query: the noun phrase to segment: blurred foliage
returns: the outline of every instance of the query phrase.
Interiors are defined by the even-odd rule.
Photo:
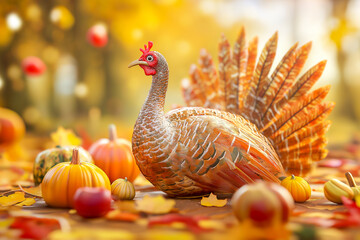
[[[234,42],[241,25],[245,26],[248,39],[258,35],[260,40],[259,48],[262,48],[265,41],[277,29],[280,33],[277,57],[275,61],[279,61],[287,49],[296,41],[303,43],[312,40],[314,44],[313,51],[305,68],[310,66],[323,59],[328,59],[328,64],[320,84],[334,84],[329,98],[340,103],[332,116],[333,120],[341,123],[334,123],[329,135],[335,142],[350,138],[346,134],[358,129],[360,117],[360,101],[356,100],[356,91],[360,91],[360,71],[355,70],[360,61],[359,30],[359,18],[356,12],[360,7],[356,0],[339,1],[331,0],[318,1],[252,0],[145,0],[141,1],[119,0],[80,0],[76,1],[66,0],[3,0],[0,9],[0,106],[8,107],[20,113],[27,123],[28,130],[46,134],[56,129],[59,125],[84,130],[93,138],[106,135],[107,124],[114,122],[121,131],[120,136],[130,138],[132,127],[152,81],[138,69],[127,69],[127,64],[141,55],[138,49],[150,40],[154,42],[154,50],[162,52],[169,64],[171,76],[167,98],[166,110],[170,109],[171,105],[183,103],[180,88],[180,79],[187,77],[190,65],[196,63],[201,48],[206,48],[217,62],[217,43],[221,33],[225,34],[230,42]],[[98,23],[107,25],[109,41],[104,48],[96,48],[87,42],[86,36],[88,29]],[[28,56],[35,56],[41,58],[47,66],[47,71],[40,77],[26,76],[21,69],[21,61]],[[342,112],[348,106],[354,110]]]

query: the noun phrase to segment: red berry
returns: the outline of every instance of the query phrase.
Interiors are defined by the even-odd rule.
[[[105,215],[110,211],[111,207],[111,200],[112,200],[110,191],[104,188],[98,188],[82,187],[84,188],[79,188],[76,192],[74,196],[74,207],[79,215],[85,218],[92,218],[101,217]]]
[[[108,35],[107,30],[105,25],[101,24],[96,24],[89,29],[87,33],[87,38],[89,42],[89,43],[95,47],[103,47],[107,44],[108,40]]]
[[[41,59],[38,58],[33,56],[32,56],[25,58],[22,62],[22,66],[23,70],[27,75],[36,76],[40,75],[46,70],[46,66]]]

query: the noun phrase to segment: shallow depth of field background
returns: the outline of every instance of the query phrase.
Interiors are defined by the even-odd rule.
[[[27,125],[27,132],[31,135],[47,135],[61,125],[76,131],[84,130],[94,139],[107,136],[107,125],[114,122],[118,127],[119,136],[131,138],[133,124],[150,87],[151,78],[145,76],[140,68],[127,69],[127,64],[141,56],[139,49],[150,40],[154,42],[153,49],[162,53],[167,59],[170,69],[170,78],[166,106],[167,111],[174,104],[183,104],[180,88],[181,79],[186,78],[191,64],[196,63],[201,48],[206,48],[217,62],[217,45],[220,37],[223,32],[232,44],[236,38],[241,26],[245,27],[248,41],[255,36],[259,36],[259,49],[263,47],[265,42],[275,31],[279,32],[278,49],[274,67],[289,48],[296,42],[303,44],[309,41],[313,42],[312,50],[303,72],[320,61],[327,59],[327,67],[317,86],[329,84],[333,85],[327,100],[336,101],[337,105],[330,117],[333,123],[328,135],[331,144],[346,142],[360,129],[360,1],[356,0],[275,0],[270,1],[266,0],[145,0],[141,1],[123,0],[57,0],[2,0],[0,7],[0,106],[12,109],[23,117]],[[86,38],[86,33],[91,26],[101,22],[107,26],[109,34],[109,43],[103,48],[96,48],[89,44]],[[21,70],[21,61],[28,56],[36,56],[42,59],[47,67],[45,74],[37,78],[26,76]],[[54,9],[60,10],[56,17],[50,15]]]

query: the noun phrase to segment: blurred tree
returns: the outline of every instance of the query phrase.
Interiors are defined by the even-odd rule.
[[[345,71],[345,66],[348,57],[348,53],[344,50],[343,45],[343,41],[346,36],[353,32],[354,32],[354,28],[350,26],[346,16],[347,10],[350,0],[331,0],[332,4],[332,15],[336,20],[336,24],[332,30],[330,34],[330,39],[335,43],[336,49],[336,57],[339,73],[339,81],[337,87],[338,97],[337,101],[337,105],[335,109],[337,115],[340,116],[347,117],[357,122],[359,121],[355,110],[355,106],[352,95],[351,87],[348,83],[351,81],[347,81]]]

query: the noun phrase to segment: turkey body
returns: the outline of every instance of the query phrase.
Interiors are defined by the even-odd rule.
[[[284,175],[284,171],[275,151],[269,142],[258,130],[255,125],[238,115],[212,109],[191,107],[171,111],[164,116],[164,126],[160,127],[152,122],[148,122],[144,135],[144,122],[138,122],[135,126],[133,138],[133,151],[143,175],[159,189],[174,197],[195,196],[203,195],[212,192],[219,194],[231,194],[244,184],[260,179],[279,183],[278,177]],[[143,134],[134,134],[139,132]]]

